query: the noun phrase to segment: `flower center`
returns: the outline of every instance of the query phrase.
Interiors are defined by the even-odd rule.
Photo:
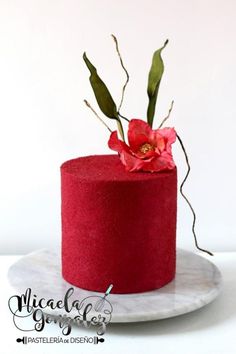
[[[142,145],[141,145],[139,149],[140,152],[145,154],[150,151],[153,151],[154,149],[154,148],[151,144],[147,143],[146,143]]]

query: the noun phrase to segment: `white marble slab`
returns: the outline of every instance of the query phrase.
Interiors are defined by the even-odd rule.
[[[110,294],[107,298],[112,305],[113,309],[111,322],[119,323],[145,321],[154,320],[177,316],[200,308],[206,305],[215,299],[220,292],[222,281],[221,274],[215,265],[206,259],[189,251],[178,250],[177,255],[177,268],[175,280],[158,290],[143,293],[122,295]],[[72,285],[66,282],[61,275],[60,254],[49,250],[40,250],[23,257],[11,266],[8,273],[9,281],[19,294],[24,293],[26,288],[30,287],[33,294],[37,294],[37,298],[43,297],[47,299],[53,298],[55,300],[63,299],[66,292]],[[81,300],[89,296],[101,296],[101,293],[90,292],[73,286],[74,292],[70,299],[72,301],[77,299]],[[55,315],[64,314],[64,309],[53,312]],[[76,309],[75,308],[69,316],[76,316]]]

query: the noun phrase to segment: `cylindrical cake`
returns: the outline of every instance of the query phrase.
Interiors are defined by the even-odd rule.
[[[78,287],[92,291],[105,292],[109,285],[113,284],[112,293],[134,293],[148,291],[162,287],[173,279],[175,275],[176,255],[176,220],[177,198],[177,168],[168,171],[149,173],[151,172],[126,172],[117,155],[98,155],[94,156],[82,157],[65,162],[61,167],[62,221],[62,274],[65,280]]]

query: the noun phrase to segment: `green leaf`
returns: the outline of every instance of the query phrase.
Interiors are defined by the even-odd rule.
[[[110,93],[105,84],[101,79],[97,73],[97,70],[89,60],[86,55],[86,53],[84,53],[83,58],[91,74],[90,77],[90,82],[96,98],[98,104],[102,112],[108,117],[112,119],[118,119],[118,114],[116,105]]]
[[[152,128],[154,117],[157,98],[158,93],[161,80],[164,70],[164,64],[161,55],[162,50],[167,46],[168,40],[166,40],[166,41],[162,47],[154,52],[152,60],[152,64],[149,72],[148,83],[147,94],[148,92],[149,101],[147,113],[147,121]]]
[[[109,118],[114,119],[117,121],[118,129],[122,138],[123,138],[124,141],[124,133],[121,121],[118,114],[116,105],[107,87],[97,73],[97,70],[87,57],[85,52],[84,52],[83,57],[83,58],[91,74],[90,77],[90,82],[97,101],[99,107],[104,114],[105,115]]]

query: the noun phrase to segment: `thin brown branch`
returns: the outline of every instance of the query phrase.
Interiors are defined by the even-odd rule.
[[[199,247],[195,230],[196,218],[196,214],[190,202],[186,196],[183,191],[183,187],[189,175],[191,169],[189,161],[188,156],[183,143],[179,135],[177,135],[177,138],[179,142],[184,153],[187,166],[187,172],[180,186],[180,193],[187,203],[191,211],[193,216],[192,231],[194,237],[195,243],[195,245],[199,250],[204,252],[212,256],[213,256],[213,252],[212,254],[210,251],[203,249]]]
[[[127,122],[131,122],[130,121],[127,117],[124,117],[124,116],[120,114],[120,111],[118,114],[120,118],[121,118],[127,121]]]
[[[95,115],[104,126],[105,126],[111,133],[112,131],[109,127],[103,120],[96,112],[87,100],[84,100],[84,101],[88,108],[90,108],[90,109]]]
[[[171,105],[169,109],[168,114],[163,120],[159,126],[158,128],[160,129],[163,125],[169,118],[172,110],[173,108],[174,102],[172,99]]]
[[[122,94],[120,103],[118,109],[118,113],[119,113],[123,103],[125,91],[127,85],[129,81],[129,76],[128,72],[123,63],[123,62],[120,52],[117,38],[112,34],[113,35],[111,35],[114,41],[116,46],[116,50],[120,60],[121,65],[126,75],[126,80],[124,85],[122,89]]]

